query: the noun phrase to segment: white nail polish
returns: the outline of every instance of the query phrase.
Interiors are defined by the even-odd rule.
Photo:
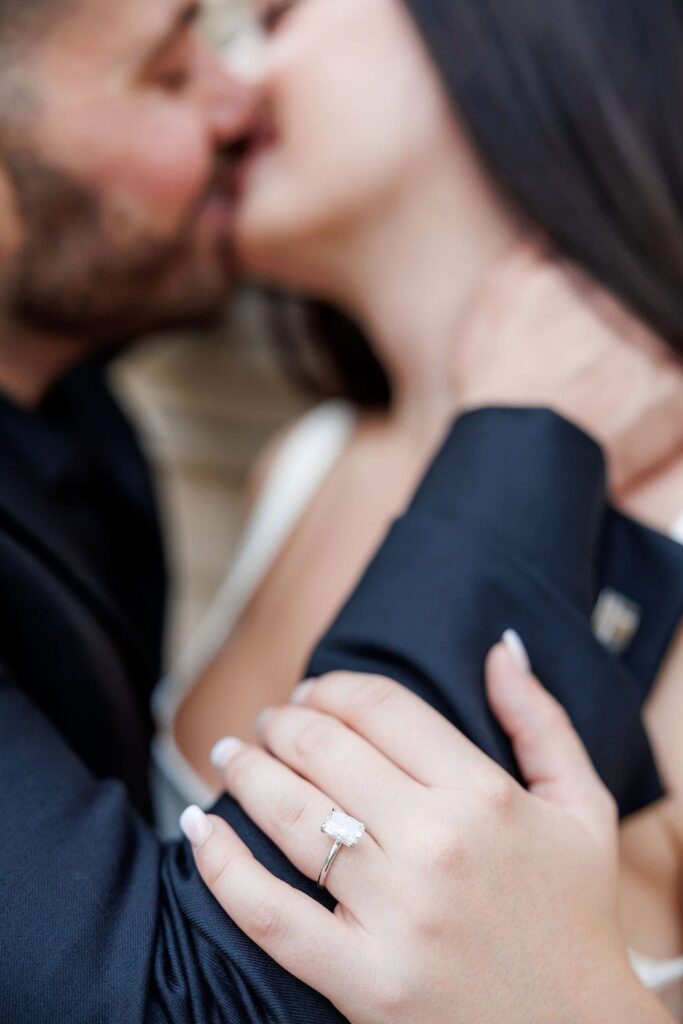
[[[212,749],[209,758],[212,765],[219,771],[224,770],[243,745],[242,741],[234,737],[225,737],[218,741]]]
[[[213,829],[211,821],[201,809],[195,805],[190,805],[182,814],[180,818],[180,827],[183,833],[194,848],[199,848],[205,843],[211,834]]]
[[[507,629],[503,634],[502,641],[506,646],[511,657],[514,661],[518,668],[525,672],[531,672],[531,663],[525,646],[519,634],[514,629]]]
[[[290,698],[290,701],[295,704],[304,704],[315,683],[311,680],[307,680],[298,685],[294,690]]]

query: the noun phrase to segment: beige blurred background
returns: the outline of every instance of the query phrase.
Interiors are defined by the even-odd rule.
[[[113,368],[114,386],[139,427],[143,442],[156,470],[172,578],[170,625],[167,648],[169,657],[176,653],[197,623],[216,590],[230,560],[244,516],[246,482],[250,467],[268,438],[303,411],[307,402],[290,384],[268,340],[262,301],[249,293],[239,298],[226,327],[210,336],[166,337],[143,343],[125,355]]]

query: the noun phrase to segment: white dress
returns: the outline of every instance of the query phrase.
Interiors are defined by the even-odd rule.
[[[177,709],[193,683],[213,659],[233,629],[311,501],[340,458],[354,432],[356,413],[348,403],[337,401],[321,404],[303,417],[287,435],[273,463],[245,528],[234,559],[222,585],[208,612],[176,666],[160,683],[154,695],[153,707],[156,724],[156,737],[153,748],[153,789],[160,835],[164,838],[175,838],[179,835],[178,819],[183,809],[192,802],[208,808],[218,795],[194,771],[175,742],[173,725]],[[683,982],[683,958],[669,961],[654,961],[631,951],[632,965],[645,985],[662,993]],[[672,529],[672,536],[683,543],[683,515]]]

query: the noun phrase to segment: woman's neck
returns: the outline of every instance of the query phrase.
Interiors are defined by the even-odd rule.
[[[389,378],[393,398],[391,423],[422,449],[436,443],[458,408],[457,379],[458,342],[472,298],[488,276],[519,244],[523,229],[500,204],[480,170],[463,180],[461,193],[453,188],[453,169],[446,162],[441,170],[433,170],[428,180],[411,180],[380,209],[378,204],[336,251],[328,260],[321,260],[327,282],[335,283],[326,296],[352,314],[363,326]],[[651,410],[633,425],[641,448],[646,442],[647,454],[642,466],[659,467],[680,457],[679,427],[653,436]],[[643,349],[642,358],[657,365],[662,358],[658,347],[644,347],[624,328],[623,358],[631,365],[632,348]],[[665,374],[680,375],[679,367],[661,367]],[[663,398],[654,396],[652,403],[668,408]],[[598,392],[595,407],[599,410],[602,398]],[[613,356],[619,366],[621,348]],[[678,380],[674,392],[678,401]]]
[[[376,211],[344,249],[344,265],[334,273],[337,293],[333,298],[356,317],[366,331],[388,375],[394,400],[393,417],[413,430],[443,422],[455,412],[458,403],[452,384],[459,325],[473,292],[491,269],[500,262],[519,240],[519,228],[498,203],[484,180],[475,179],[463,189],[467,202],[454,193],[451,167],[440,179],[435,175],[420,187],[415,182],[382,212]]]

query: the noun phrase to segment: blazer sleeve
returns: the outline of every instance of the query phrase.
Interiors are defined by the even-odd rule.
[[[487,707],[482,670],[486,653],[510,626],[521,634],[538,675],[568,711],[602,777],[615,796],[623,815],[636,811],[661,796],[662,788],[641,718],[642,688],[623,663],[593,637],[590,617],[599,589],[604,549],[631,536],[624,521],[607,505],[603,456],[588,436],[550,411],[538,409],[485,409],[466,415],[456,423],[405,515],[396,522],[351,599],[313,653],[309,672],[313,676],[342,667],[392,676],[428,700],[510,773],[518,774],[511,747]],[[658,537],[640,528],[632,536],[665,563],[666,553],[657,550]]]
[[[2,840],[0,847],[0,1020],[5,1024],[170,1024],[245,1024],[338,1024],[342,1019],[329,1003],[284,972],[243,935],[219,908],[195,871],[191,851],[185,842],[162,845],[132,808],[120,782],[96,782],[40,712],[0,668],[0,760],[2,783]],[[268,863],[270,850],[262,836],[238,813],[233,818],[246,839]],[[314,888],[290,869],[284,873],[300,887]]]

